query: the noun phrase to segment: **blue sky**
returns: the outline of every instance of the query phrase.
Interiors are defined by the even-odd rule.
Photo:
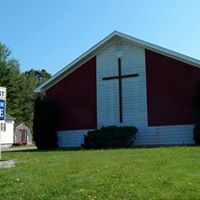
[[[106,36],[115,30],[128,34],[132,36],[155,44],[195,58],[200,59],[200,0],[0,0],[0,41],[6,44],[12,51],[12,55],[20,61],[22,71],[28,70],[32,68],[37,69],[45,69],[52,74],[55,73]]]

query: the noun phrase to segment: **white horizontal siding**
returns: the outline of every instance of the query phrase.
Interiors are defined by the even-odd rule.
[[[170,126],[150,127],[146,127],[141,124],[141,125],[137,126],[138,130],[138,131],[136,135],[136,139],[134,145],[179,145],[194,144],[193,137],[193,126],[195,125],[182,125]],[[73,147],[80,147],[84,142],[84,135],[86,135],[89,130],[73,130],[69,131],[58,131],[57,133],[58,141],[58,145],[60,148]],[[135,125],[131,123],[127,125]]]
[[[115,43],[108,47],[98,54],[97,59],[97,123],[98,127],[112,125],[116,125],[120,126],[125,125],[136,125],[147,123],[146,110],[146,97],[145,92],[146,88],[145,71],[145,54],[144,49],[133,46],[127,43],[122,43],[122,48],[123,54],[121,58],[122,75],[129,74],[133,74],[137,73],[140,75],[137,77],[126,78],[122,80],[122,89],[123,123],[119,123],[119,99],[118,84],[118,80],[101,80],[105,77],[114,76],[118,75],[118,61],[117,48]]]
[[[86,135],[89,130],[73,130],[69,131],[57,131],[58,146],[61,148],[72,147],[80,147],[84,142],[84,135]]]
[[[194,125],[175,125],[171,126],[167,126],[151,127],[138,127],[138,134],[137,132],[135,144],[138,145],[177,145],[194,144],[193,137],[193,129]]]
[[[113,44],[103,51],[97,56],[97,119],[98,129],[102,126],[115,125],[122,126],[129,125],[133,125],[137,127],[139,131],[138,134],[141,132],[144,137],[147,130],[147,120],[146,85],[145,62],[145,53],[144,49],[133,46],[127,43],[123,43],[123,55],[121,58],[122,64],[122,74],[133,74],[137,73],[140,75],[137,77],[127,78],[122,80],[122,87],[123,117],[123,123],[119,123],[119,103],[118,84],[118,80],[110,80],[108,81],[102,80],[103,77],[114,76],[118,75],[118,68],[116,48],[116,44]],[[136,140],[138,144],[142,143],[142,139],[140,137]],[[143,129],[144,131],[140,131]],[[144,140],[145,143],[145,137]]]

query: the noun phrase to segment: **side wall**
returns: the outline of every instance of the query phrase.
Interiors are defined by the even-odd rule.
[[[53,87],[53,90],[46,93],[53,98],[59,106],[58,109],[60,113],[59,121],[60,121],[58,132],[58,142],[60,147],[75,147],[80,146],[83,142],[84,135],[88,130],[103,126],[114,125],[122,126],[131,125],[138,127],[135,144],[138,145],[164,145],[193,144],[193,125],[194,119],[192,112],[191,98],[194,92],[195,83],[200,79],[199,69],[194,67],[146,50],[123,41],[120,42],[120,48],[119,48],[119,41],[105,48],[94,58]],[[119,49],[121,50],[122,70],[122,75],[128,74],[139,73],[138,77],[127,78],[122,80],[123,123],[120,123],[119,116],[119,93],[117,80],[103,80],[104,77],[115,76],[118,74],[117,57]]]

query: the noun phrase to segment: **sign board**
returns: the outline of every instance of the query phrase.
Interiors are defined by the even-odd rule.
[[[2,87],[0,87],[0,120],[5,120],[6,114],[6,88]]]
[[[0,121],[5,120],[6,116],[6,88],[2,87],[0,87]],[[0,161],[1,159],[1,128],[0,130]]]

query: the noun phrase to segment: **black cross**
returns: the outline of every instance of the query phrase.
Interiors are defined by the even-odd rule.
[[[113,76],[101,78],[104,80],[109,80],[118,79],[118,83],[119,87],[118,85],[119,95],[119,115],[120,121],[122,124],[123,120],[123,115],[122,100],[122,79],[125,78],[135,77],[139,75],[137,74],[130,74],[122,75],[121,70],[121,58],[118,58],[118,74],[117,76]]]

